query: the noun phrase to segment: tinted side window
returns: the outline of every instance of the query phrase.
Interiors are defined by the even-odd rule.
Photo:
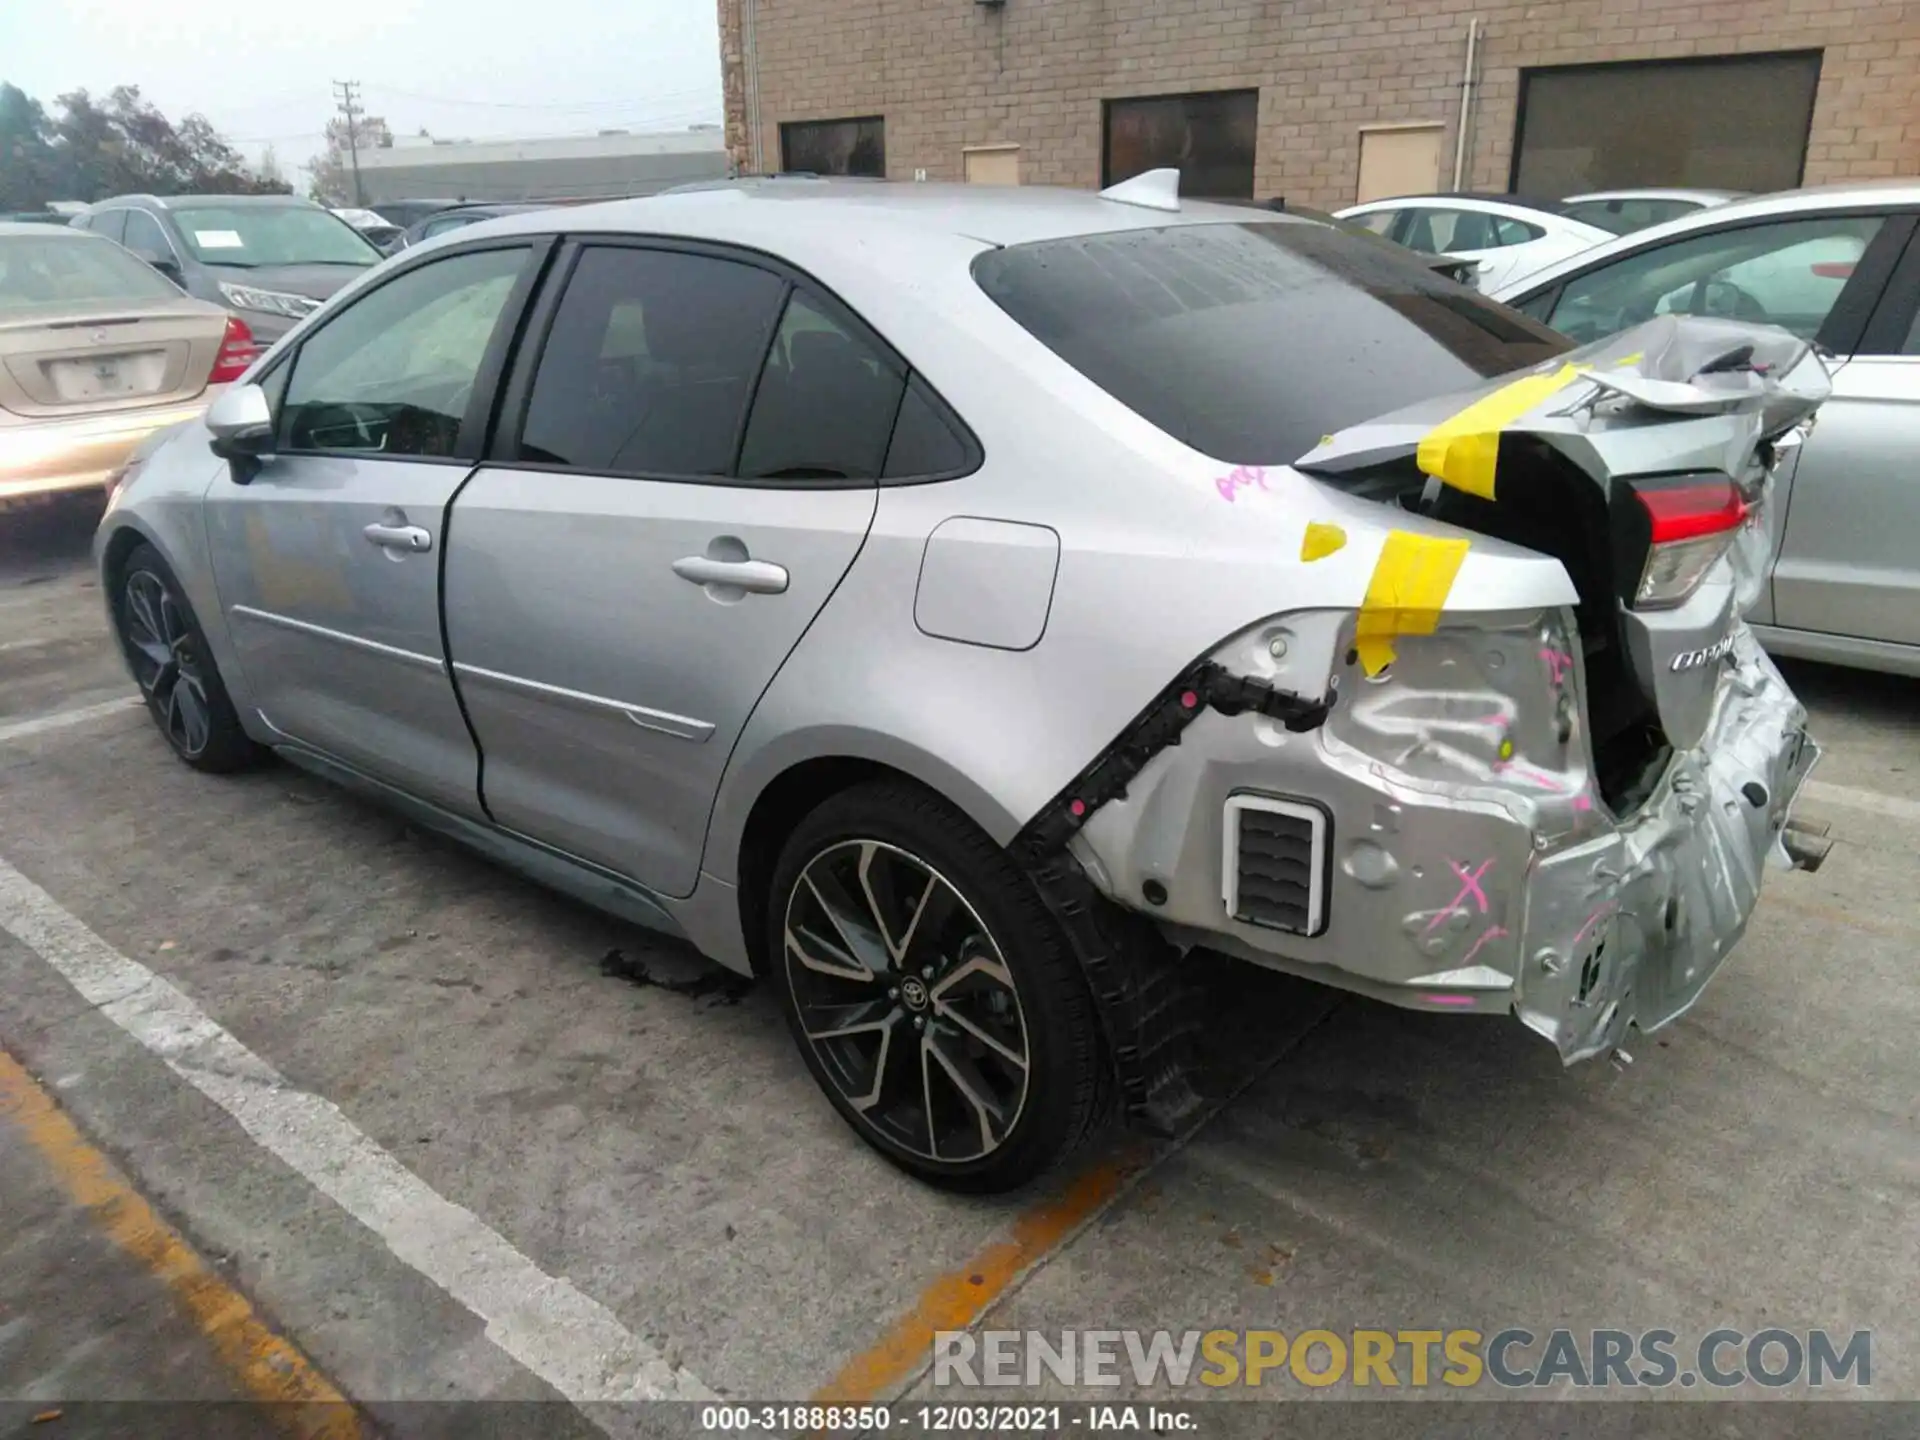
[[[523,461],[562,464],[596,472],[694,476],[731,474],[742,418],[784,295],[785,281],[754,266],[700,255],[605,245],[584,250],[569,280],[538,363],[518,451]]]
[[[96,233],[102,234],[117,242],[121,240],[124,233],[128,212],[122,208],[101,212],[92,217],[89,228]]]
[[[918,376],[909,383],[895,426],[883,474],[888,480],[949,475],[967,470],[973,462],[969,446],[957,435],[938,410]]]
[[[372,451],[390,455],[451,456],[483,356],[529,252],[524,247],[454,255],[400,276],[354,301],[300,346],[285,395],[285,449]]]
[[[127,213],[123,245],[145,258],[156,256],[162,259],[172,259],[173,251],[159,223],[151,216],[143,212],[133,211]]]
[[[820,478],[875,479],[881,474],[906,379],[897,365],[840,325],[798,289],[792,293],[762,371],[742,449],[739,472],[742,478]]]
[[[1501,242],[1496,238],[1495,217],[1479,212],[1442,209],[1420,209],[1410,212],[1411,219],[1401,243],[1423,253],[1436,254],[1496,248]]]
[[[1829,216],[1744,226],[1695,235],[1654,245],[1567,281],[1549,323],[1581,342],[1596,340],[1663,313],[1695,314],[1778,325],[1808,340],[1814,339],[1882,222],[1881,217]]]
[[[1507,217],[1492,217],[1495,244],[1501,247],[1525,243],[1542,238],[1547,232],[1541,227]]]
[[[429,222],[423,229],[423,239],[434,237],[465,226],[474,222],[474,217],[463,215],[457,215]]]
[[[1361,225],[1379,235],[1387,236],[1403,212],[1388,210],[1383,210],[1351,217],[1354,223]]]

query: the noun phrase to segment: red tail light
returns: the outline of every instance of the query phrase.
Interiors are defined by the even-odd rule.
[[[1638,608],[1667,608],[1684,603],[1730,546],[1738,530],[1750,518],[1750,506],[1729,478],[1691,478],[1676,482],[1640,482],[1633,490],[1649,520],[1649,549],[1634,600]]]
[[[1810,267],[1813,274],[1821,278],[1846,279],[1851,278],[1855,269],[1855,262],[1819,262]]]
[[[208,381],[209,384],[225,384],[239,379],[258,356],[259,351],[249,327],[238,316],[230,316],[227,321],[225,332]]]

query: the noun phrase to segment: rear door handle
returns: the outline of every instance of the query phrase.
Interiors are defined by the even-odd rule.
[[[373,544],[385,549],[416,553],[431,551],[433,543],[431,534],[423,528],[411,525],[392,525],[380,523],[366,525],[363,531],[365,538]]]
[[[675,574],[692,583],[703,585],[731,586],[751,593],[766,594],[785,593],[789,584],[789,574],[785,567],[762,560],[726,560],[700,555],[684,557],[673,562],[672,567]]]

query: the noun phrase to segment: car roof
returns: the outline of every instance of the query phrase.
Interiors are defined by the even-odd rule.
[[[1090,234],[1198,223],[1313,223],[1275,210],[1262,214],[1237,206],[1182,200],[1178,212],[1102,197],[1094,192],[1039,186],[1001,186],[789,177],[742,179],[699,189],[553,209],[494,222],[493,233],[544,230],[678,233],[764,244],[789,226],[856,227],[866,244],[892,234],[909,243],[915,235],[940,234],[1001,246]]]
[[[1724,189],[1683,187],[1628,187],[1579,193],[1565,197],[1559,204],[1565,205],[1620,200],[1679,200],[1696,201],[1706,204],[1715,204],[1749,196],[1754,192]]]
[[[27,235],[41,237],[66,237],[78,242],[106,240],[106,237],[84,230],[76,229],[64,224],[56,225],[39,222],[19,222],[0,220],[0,237]]]
[[[1461,201],[1555,214],[1559,214],[1561,202],[1537,196],[1461,190],[1444,192],[1436,191],[1381,198],[1348,208],[1353,209],[1394,205],[1439,203]]]
[[[324,208],[305,198],[289,194],[257,195],[221,194],[215,193],[160,196],[146,193],[130,193],[103,198],[91,204],[90,211],[106,206],[138,203],[164,210],[202,205],[272,207]]]
[[[1747,219],[1761,219],[1869,207],[1920,207],[1920,178],[1845,182],[1753,196],[1718,204],[1603,242],[1584,252],[1533,271],[1500,288],[1496,298],[1520,297],[1536,288],[1599,262],[1702,230],[1713,229]]]

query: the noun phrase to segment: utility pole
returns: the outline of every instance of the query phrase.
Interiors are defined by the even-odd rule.
[[[364,195],[358,159],[357,126],[359,113],[357,107],[359,85],[357,81],[335,81],[333,87],[340,111],[346,120],[348,141],[353,179],[355,207],[364,207]]]

